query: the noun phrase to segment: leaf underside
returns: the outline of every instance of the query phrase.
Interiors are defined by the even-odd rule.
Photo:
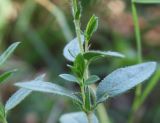
[[[103,57],[110,57],[108,56],[113,57],[118,57],[122,58],[126,57],[122,54],[118,52],[110,51],[104,51],[92,50],[90,51],[89,51],[83,54],[84,58],[88,60],[92,60]]]
[[[12,95],[6,103],[5,108],[6,112],[7,112],[15,107],[22,101],[30,94],[31,94],[32,91],[27,89],[19,89],[17,92]]]
[[[148,79],[154,72],[156,68],[156,63],[154,62],[148,62],[144,63],[127,67],[123,68],[121,68],[113,72],[103,79],[100,83],[97,88],[97,103],[105,101],[108,97],[113,97],[120,94],[125,92],[139,84],[144,81]]]
[[[71,41],[64,47],[63,54],[66,59],[73,62],[76,56],[80,53],[80,49],[78,41],[78,39],[76,38]],[[82,43],[84,43],[84,37],[82,34],[81,37]]]
[[[31,82],[26,82],[16,83],[15,85],[20,87],[23,88],[29,89],[35,91],[47,93],[51,93],[59,95],[68,97],[76,101],[81,102],[73,93],[75,93],[62,87],[56,84],[48,82],[36,81],[29,81]]]
[[[65,114],[61,116],[60,121],[62,123],[88,123],[87,117],[85,113],[83,112],[78,112],[74,113],[71,113]],[[92,123],[98,123],[97,117],[94,115],[92,117]]]

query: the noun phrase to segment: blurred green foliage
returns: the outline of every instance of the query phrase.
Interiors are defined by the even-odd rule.
[[[44,0],[0,0],[0,51],[2,51],[14,41],[21,41],[22,43],[20,47],[16,51],[15,55],[1,70],[1,72],[11,68],[18,68],[19,70],[16,77],[11,80],[9,84],[5,84],[0,90],[1,99],[5,102],[16,89],[12,84],[18,80],[34,78],[35,74],[42,73],[48,73],[48,80],[62,84],[65,86],[70,86],[67,88],[77,88],[74,84],[66,85],[57,75],[68,71],[68,67],[64,65],[69,62],[64,59],[62,54],[63,48],[67,42],[75,36],[73,22],[70,10],[70,4],[68,0],[50,0],[52,1]],[[126,56],[125,60],[119,59],[104,59],[103,61],[99,60],[91,65],[91,72],[94,74],[100,73],[99,76],[104,77],[108,73],[119,67],[122,67],[128,65],[135,64],[137,60],[136,52],[137,52],[132,19],[130,2],[122,0],[82,0],[83,9],[82,25],[86,25],[93,12],[99,17],[99,28],[94,37],[91,39],[94,45],[90,45],[92,49],[112,50],[124,53]],[[40,93],[35,93],[27,98],[24,102],[11,112],[9,116],[9,121],[19,123],[53,123],[57,123],[60,114],[71,111],[76,110],[77,106],[72,102],[65,99],[59,99],[59,97],[53,97],[50,95],[46,96]],[[140,27],[142,35],[143,57],[144,61],[152,60],[160,62],[160,20],[160,5],[138,5]],[[160,117],[160,101],[159,97],[160,89],[159,91],[160,84],[158,84],[149,96],[137,115],[137,122],[144,123],[159,123]],[[126,94],[110,101],[111,102],[105,104],[110,118],[116,123],[125,123],[130,109],[130,107],[133,97]]]

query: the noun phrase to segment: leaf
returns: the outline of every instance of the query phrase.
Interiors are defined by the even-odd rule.
[[[6,103],[5,108],[6,112],[7,112],[15,107],[24,100],[27,96],[31,94],[32,90],[30,90],[22,88],[23,89],[20,89],[12,95]],[[35,80],[43,80],[45,76],[45,74],[43,74],[35,78]]]
[[[136,3],[147,4],[155,4],[160,3],[160,0],[134,0],[132,1]]]
[[[15,107],[20,103],[30,94],[31,94],[32,91],[27,89],[21,89],[19,90],[12,95],[6,103],[5,108],[6,112],[7,112]]]
[[[0,67],[3,63],[4,65],[4,63],[13,52],[20,43],[21,42],[17,42],[15,43],[14,43],[10,46],[9,47],[6,51],[5,50],[3,54],[2,52],[2,55],[0,57]]]
[[[76,20],[79,20],[81,16],[81,4],[78,4],[80,3],[76,1],[78,0],[72,0],[72,9],[73,15]]]
[[[98,76],[94,75],[90,76],[85,82],[85,85],[89,85],[94,83],[100,80],[100,78]]]
[[[65,114],[61,116],[60,121],[62,123],[88,123],[87,117],[85,113],[83,112],[74,112],[76,113],[71,113]],[[93,119],[92,123],[98,123],[97,117],[93,114],[92,119]]]
[[[69,81],[70,82],[74,82],[79,83],[79,82],[76,77],[70,74],[60,74],[59,76],[63,79]]]
[[[103,102],[104,101],[109,97],[113,97],[120,94],[125,92],[139,84],[144,81],[148,79],[154,72],[156,68],[156,62],[147,62],[145,63],[144,63],[127,67],[123,68],[121,68],[113,72],[106,77],[100,83],[97,88],[97,93],[96,91],[97,99],[97,103]]]
[[[4,107],[0,101],[0,122],[3,122],[4,121],[6,116]]]
[[[97,30],[98,26],[98,17],[94,15],[90,18],[90,19],[88,23],[85,31],[85,35],[86,41],[89,41],[94,32]]]
[[[87,60],[93,60],[99,58],[108,56],[117,57],[123,58],[126,57],[122,54],[117,52],[107,51],[100,51],[92,50],[94,51],[89,51],[83,54],[84,58]]]
[[[85,71],[85,60],[82,54],[80,54],[82,53],[78,54],[74,62],[74,64],[72,68],[73,73],[74,73],[81,79],[82,79]]]
[[[92,110],[91,109],[92,104],[91,95],[91,91],[89,87],[87,86],[85,90],[85,97],[86,95],[85,100],[85,109],[88,111]]]
[[[0,85],[2,83],[8,78],[15,72],[18,70],[11,70],[13,71],[8,71],[0,75]]]
[[[68,97],[76,101],[81,102],[73,93],[75,93],[71,91],[64,88],[60,86],[49,82],[45,82],[37,80],[33,81],[35,80],[28,82],[26,82],[16,83],[15,85],[19,87],[28,89],[34,91],[42,92],[47,93],[51,93],[59,95]]]
[[[80,48],[78,42],[78,38],[76,38],[74,39],[67,44],[64,49],[63,52],[64,57],[68,60],[73,62],[74,61],[76,56],[80,53]],[[82,34],[81,37],[82,43],[84,43],[84,37]]]

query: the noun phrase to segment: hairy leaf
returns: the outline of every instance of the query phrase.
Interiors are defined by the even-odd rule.
[[[17,42],[15,43],[14,43],[10,46],[9,47],[5,52],[4,50],[4,54],[3,52],[2,55],[0,57],[0,66],[4,63],[13,52],[20,43],[21,42]]]
[[[70,74],[60,74],[59,76],[63,79],[69,81],[70,82],[74,82],[79,83],[79,82],[76,77]]]
[[[94,75],[90,76],[85,82],[85,85],[89,85],[94,83],[100,80],[100,78],[98,76]]]
[[[98,17],[94,15],[90,18],[90,19],[87,25],[85,32],[85,37],[86,41],[89,41],[94,32],[97,30],[98,26]]]
[[[20,89],[12,95],[6,103],[5,108],[6,112],[7,112],[15,107],[24,100],[27,96],[31,94],[32,90],[30,90],[22,88],[23,89]],[[45,74],[43,74],[35,78],[35,82],[37,79],[37,81],[44,80]]]
[[[60,121],[62,123],[88,123],[87,117],[85,113],[83,112],[76,112],[74,113],[69,113],[61,116]],[[97,117],[94,115],[92,117],[92,123],[98,123]]]
[[[89,51],[83,54],[84,58],[88,60],[93,60],[99,58],[108,56],[117,57],[123,58],[126,57],[122,54],[117,52],[107,51],[100,51],[92,50],[94,51]]]
[[[74,62],[74,64],[72,68],[72,71],[81,79],[82,79],[85,71],[85,60],[82,54],[78,54]]]
[[[80,19],[81,15],[81,4],[76,0],[72,0],[72,9],[73,15],[76,20]]]
[[[123,68],[121,68],[113,72],[106,77],[100,83],[97,88],[97,93],[96,91],[97,98],[97,103],[105,101],[108,97],[113,97],[120,94],[125,92],[139,84],[144,81],[148,79],[154,72],[156,68],[156,63],[154,62],[147,62],[145,63],[144,63],[127,67]]]
[[[30,94],[31,94],[32,91],[27,89],[21,89],[19,90],[12,95],[6,103],[5,108],[6,112],[7,112],[15,107],[20,103]]]
[[[64,49],[63,52],[64,57],[68,60],[73,62],[74,61],[76,56],[80,53],[80,48],[78,43],[78,39],[76,38],[74,39],[67,44]],[[81,35],[82,43],[84,43],[84,37],[85,36]]]
[[[147,4],[155,4],[160,3],[160,0],[134,0],[132,1],[136,3]]]
[[[48,82],[39,81],[37,80],[38,81],[34,81],[26,82],[16,83],[15,85],[20,87],[23,88],[30,89],[30,90],[42,92],[47,93],[51,93],[59,95],[68,97],[74,100],[81,102],[73,93],[75,93],[62,87],[56,84],[55,84]]]

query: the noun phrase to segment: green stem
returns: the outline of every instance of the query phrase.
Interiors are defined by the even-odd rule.
[[[91,112],[87,113],[87,115],[88,123],[93,123],[93,121],[92,117],[93,113]]]
[[[80,24],[80,20],[74,20],[75,27],[76,31],[76,33],[78,40],[79,45],[82,55],[84,51],[82,42],[81,37],[81,33]]]
[[[80,86],[82,98],[83,100],[83,109],[85,109],[85,99],[86,101],[85,92],[85,88],[82,84],[82,86]]]
[[[99,122],[102,123],[111,123],[110,120],[110,119],[106,111],[104,104],[99,104],[97,108],[97,113],[99,117]]]
[[[132,13],[134,25],[135,30],[135,34],[137,47],[137,51],[138,61],[136,62],[141,63],[142,61],[142,52],[141,37],[139,25],[138,16],[136,6],[134,2],[133,1],[133,0],[132,1]],[[138,85],[135,92],[135,96],[134,101],[132,106],[132,110],[130,115],[129,118],[129,123],[132,123],[134,119],[134,115],[138,109],[138,108],[137,106],[141,98],[142,86],[143,85]]]

